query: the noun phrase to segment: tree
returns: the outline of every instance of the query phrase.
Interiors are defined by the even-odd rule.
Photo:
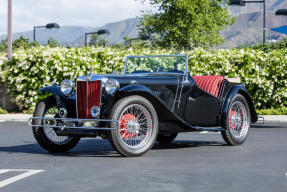
[[[51,36],[48,41],[48,45],[51,47],[55,47],[59,46],[59,44],[55,38],[54,40]]]
[[[3,38],[0,43],[0,52],[6,52],[7,48],[7,37],[4,41]]]
[[[24,49],[32,47],[31,46],[31,45],[28,38],[23,37],[25,36],[20,36],[18,39],[14,40],[12,44],[14,49],[17,48],[15,49],[20,48],[24,48]]]
[[[107,42],[104,38],[99,35],[95,33],[96,34],[92,34],[90,39],[89,44],[91,46],[93,45],[97,47],[100,46],[106,47],[105,46]]]
[[[151,5],[158,11],[154,12],[150,11],[144,13],[139,25],[138,26],[140,36],[153,36],[153,41],[157,43],[160,46],[166,48],[189,49],[195,46],[209,47],[213,45],[218,45],[224,42],[224,40],[219,33],[222,29],[234,23],[235,19],[227,9],[228,5],[225,0],[150,0]]]
[[[12,44],[14,50],[15,49],[28,49],[32,47],[38,46],[40,45],[36,42],[29,42],[29,39],[24,37],[25,36],[20,36],[18,39],[14,40]],[[1,40],[0,45],[0,52],[6,52],[7,48],[7,37],[5,40]]]

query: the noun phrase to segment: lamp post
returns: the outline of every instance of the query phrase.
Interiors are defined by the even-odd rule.
[[[94,34],[101,35],[106,34],[110,34],[110,31],[106,29],[102,29],[100,30],[99,30],[95,32],[89,32],[85,33],[85,46],[87,46],[87,41],[88,35]]]
[[[54,28],[60,28],[60,25],[56,23],[48,23],[47,25],[43,26],[34,26],[33,35],[33,40],[35,43],[36,39],[36,29],[41,28],[51,29]]]
[[[266,5],[265,0],[259,0],[255,1],[251,0],[249,1],[241,0],[229,0],[229,5],[245,6],[245,4],[250,3],[262,3],[263,5],[263,42],[265,45],[266,39]]]
[[[12,0],[8,0],[8,20],[7,24],[8,22],[7,34],[8,38],[7,43],[7,58],[10,60],[12,57]]]

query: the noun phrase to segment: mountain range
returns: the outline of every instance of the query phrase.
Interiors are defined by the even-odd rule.
[[[113,44],[117,43],[121,44],[125,41],[122,39],[126,36],[134,39],[138,33],[137,28],[140,18],[132,18],[121,21],[107,24],[101,27],[79,26],[63,26],[58,29],[37,29],[36,34],[36,40],[43,44],[47,43],[47,40],[51,37],[59,42],[60,44],[65,45],[76,46],[76,47],[84,45],[85,35],[86,32],[93,32],[102,29],[108,29],[111,34],[102,36],[107,40],[108,44]],[[233,48],[245,45],[249,45],[255,43],[262,42],[262,26],[263,21],[262,4],[256,3],[249,3],[244,6],[233,6],[229,8],[232,15],[237,17],[236,22],[237,23],[224,30],[220,33],[226,40],[224,44],[217,48]],[[287,25],[287,16],[275,16],[275,11],[280,8],[287,8],[287,0],[267,0],[266,3],[267,10],[266,14],[267,38],[269,40],[277,40],[286,36],[279,33],[273,32],[269,29],[285,25]],[[13,40],[23,36],[32,40],[33,38],[33,31],[22,32],[13,34]],[[3,35],[0,39],[5,39]]]
[[[108,44],[113,44],[118,43],[120,44],[124,42],[123,37],[128,36],[132,38],[137,36],[137,25],[140,19],[138,18],[133,18],[113,23],[109,23],[101,27],[77,26],[62,26],[58,29],[48,29],[42,28],[36,29],[36,41],[42,44],[46,44],[50,37],[56,40],[63,45],[68,45],[77,47],[78,46],[83,46],[85,43],[85,33],[98,31],[100,29],[106,29],[110,31],[109,35],[105,34],[101,36],[107,40]],[[24,31],[26,32],[21,32],[13,34],[13,40],[18,39],[21,35],[28,39],[33,40],[33,31]],[[0,39],[4,39],[6,36],[2,36]]]

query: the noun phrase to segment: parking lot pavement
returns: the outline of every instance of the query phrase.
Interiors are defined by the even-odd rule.
[[[53,154],[46,152],[35,142],[31,130],[25,122],[0,122],[0,191],[7,192],[39,192],[62,191],[74,192],[99,191],[166,191],[176,192],[181,191],[227,191],[250,191],[254,192],[273,191],[287,191],[287,124],[277,125],[254,125],[247,140],[243,145],[234,147],[226,146],[219,133],[188,133],[180,134],[172,144],[166,145],[156,144],[152,150],[144,156],[135,158],[123,158],[114,151],[108,141],[101,139],[83,139],[70,153]]]

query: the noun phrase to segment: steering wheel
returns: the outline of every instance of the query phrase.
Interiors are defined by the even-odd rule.
[[[167,71],[169,72],[178,73],[183,73],[185,72],[175,69],[171,70]]]
[[[136,70],[138,71],[134,71],[131,73],[148,73],[150,71],[140,70]]]

